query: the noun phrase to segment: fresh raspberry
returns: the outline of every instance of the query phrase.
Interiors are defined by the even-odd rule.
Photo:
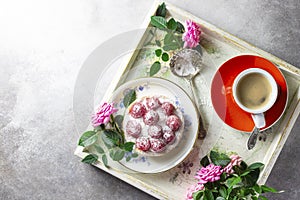
[[[160,152],[164,151],[166,146],[165,142],[161,139],[155,139],[151,138],[150,140],[151,148],[150,147],[151,151],[156,152]]]
[[[145,99],[146,107],[150,110],[154,110],[158,108],[158,106],[159,108],[161,104],[158,98],[156,97],[148,97]]]
[[[167,126],[163,128],[163,138],[166,144],[172,144],[175,140],[175,133]]]
[[[142,130],[141,124],[134,120],[131,120],[127,122],[126,127],[126,133],[130,135],[135,138],[139,137],[139,136],[141,132],[141,128]]]
[[[138,102],[134,103],[131,107],[129,112],[133,118],[139,118],[144,116],[146,112],[146,108],[145,107],[142,103]]]
[[[164,135],[165,133],[170,134],[172,132],[173,132],[168,126],[164,126],[162,130]]]
[[[143,120],[146,125],[153,125],[157,123],[159,119],[159,117],[158,113],[152,110],[150,110],[143,116]]]
[[[137,138],[137,139],[135,144],[137,149],[144,151],[148,151],[149,150],[151,146],[150,141],[148,137],[141,137]]]
[[[163,134],[162,129],[163,128],[159,125],[152,125],[154,126],[150,126],[148,129],[148,135],[153,138],[156,138],[157,139],[162,137],[162,132]]]
[[[162,107],[163,112],[168,116],[173,114],[173,113],[175,109],[175,107],[173,106],[174,105],[168,102],[164,102],[161,107]]]
[[[167,119],[166,121],[166,125],[173,131],[177,131],[180,127],[181,126],[181,122],[180,118],[176,115],[170,115]]]

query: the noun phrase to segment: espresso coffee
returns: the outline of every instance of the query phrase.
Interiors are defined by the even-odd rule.
[[[263,75],[259,73],[254,72],[246,75],[239,81],[237,87],[236,91],[237,93],[237,97],[242,104],[246,107],[250,109],[259,109],[263,107],[269,102],[272,91],[272,87],[270,83],[267,78]]]

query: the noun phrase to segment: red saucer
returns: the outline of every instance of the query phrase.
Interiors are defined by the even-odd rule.
[[[271,62],[261,57],[256,56],[252,55],[242,55],[230,59],[223,64],[221,66],[217,71],[214,77],[212,82],[211,93],[211,97],[213,106],[219,117],[228,125],[237,130],[247,132],[251,132],[254,128],[254,124],[252,118],[250,114],[242,110],[234,101],[231,88],[234,80],[237,75],[244,70],[250,68],[260,68],[265,70],[271,74],[274,78],[278,85],[278,97],[275,103],[272,108],[265,112],[266,126],[260,129],[263,130],[268,128],[271,126],[280,118],[284,111],[287,103],[288,94],[286,81],[283,75],[277,67]]]

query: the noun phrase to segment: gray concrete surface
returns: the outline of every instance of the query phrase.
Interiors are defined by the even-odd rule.
[[[93,49],[113,35],[139,27],[142,22],[147,11],[152,2],[145,0],[128,0],[120,1],[90,0],[86,1],[74,0],[53,0],[43,1],[37,0],[17,1],[0,1],[0,158],[0,199],[6,200],[15,199],[71,199],[152,199],[154,198],[106,173],[93,167],[81,163],[73,154],[79,134],[76,130],[72,113],[72,95],[77,74],[83,62]],[[265,50],[300,68],[299,52],[300,48],[300,0],[281,1],[277,0],[253,0],[229,1],[225,0],[193,1],[172,0],[168,1]],[[270,199],[299,199],[300,194],[300,171],[298,167],[300,163],[300,121],[299,117],[280,155],[266,184],[287,191],[279,195],[269,195]]]

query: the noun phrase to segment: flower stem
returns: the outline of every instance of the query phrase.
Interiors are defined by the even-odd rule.
[[[124,144],[125,143],[125,139],[124,132],[120,129],[119,125],[115,122],[114,117],[113,115],[110,115],[111,121],[110,119],[110,123],[113,129],[114,128],[115,128],[117,132],[121,135],[121,144]]]

